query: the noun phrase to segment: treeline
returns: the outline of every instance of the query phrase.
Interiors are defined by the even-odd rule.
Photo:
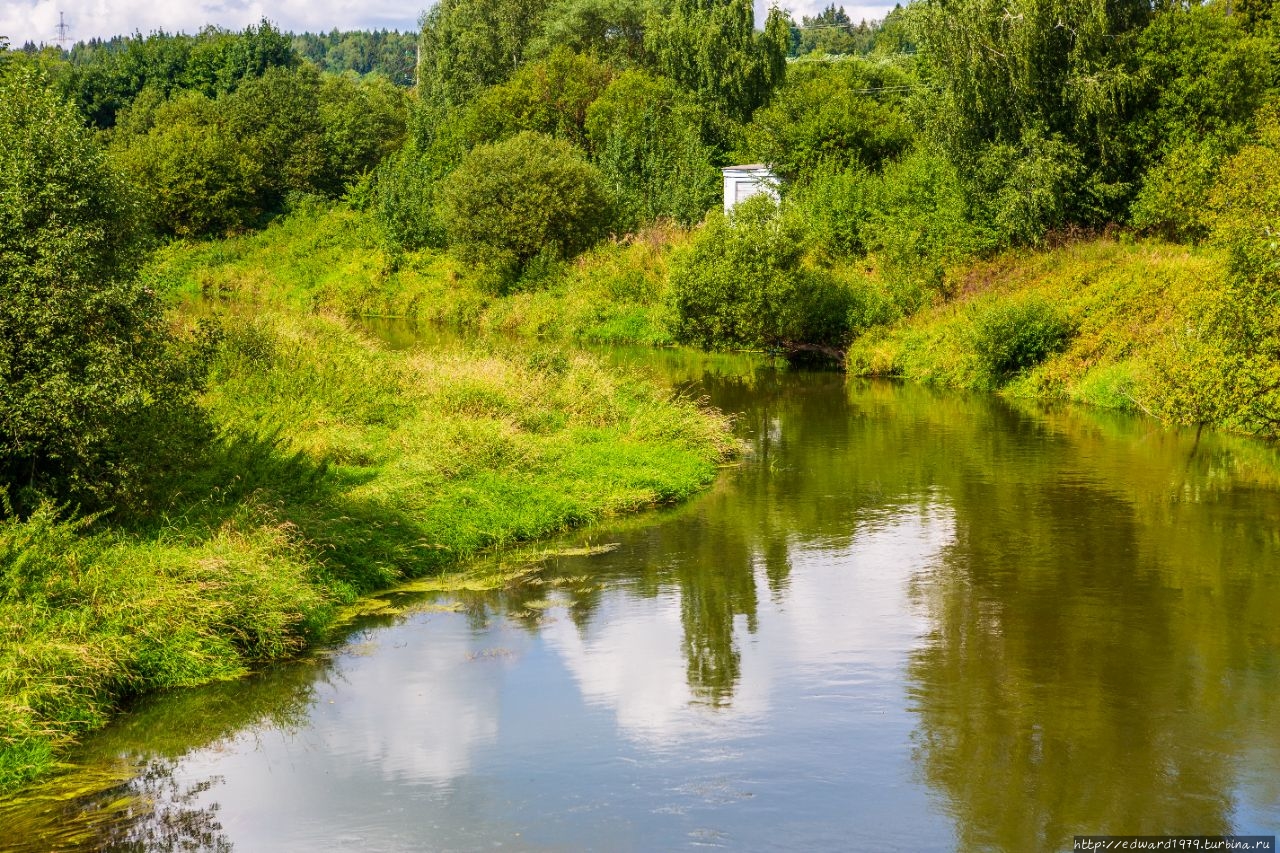
[[[292,36],[292,45],[300,57],[315,64],[320,70],[337,74],[352,72],[360,75],[379,74],[398,86],[411,87],[415,82],[415,75],[418,38],[417,34],[383,30],[373,31],[339,31],[335,29],[327,33],[303,33]]]
[[[861,20],[855,23],[843,7],[831,4],[816,16],[802,16],[800,25],[791,24],[791,44],[789,53],[791,57],[862,55],[890,52],[907,53],[914,52],[915,46],[906,25],[906,18],[903,7],[899,4],[881,20]]]

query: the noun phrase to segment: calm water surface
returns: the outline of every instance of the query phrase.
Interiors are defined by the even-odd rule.
[[[512,577],[493,590],[399,589],[376,600],[342,647],[249,680],[154,699],[85,744],[67,775],[0,807],[0,845],[17,849],[646,851],[715,848],[734,850],[1069,850],[1073,833],[1278,833],[1280,821],[1280,463],[1270,448],[1232,438],[1165,431],[1145,421],[883,384],[848,383],[837,373],[789,373],[753,362],[669,353],[619,353],[737,415],[750,455],[689,505],[578,533],[537,562],[509,557],[486,568]]]

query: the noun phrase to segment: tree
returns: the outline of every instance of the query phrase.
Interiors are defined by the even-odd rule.
[[[680,90],[672,81],[639,70],[624,72],[587,111],[586,132],[593,160],[603,173],[618,201],[620,229],[632,229],[663,216],[689,226],[698,222],[718,198],[721,190],[720,172],[712,165],[713,151],[701,141],[702,111],[688,94]]]
[[[786,350],[789,354],[814,349],[836,356],[847,334],[848,292],[826,275],[803,267],[804,233],[789,217],[781,217],[773,199],[763,194],[736,205],[730,218],[715,209],[691,244],[673,258],[670,276],[671,297],[677,316],[677,335],[685,341],[708,348],[761,347]]]
[[[763,33],[755,33],[752,0],[675,0],[671,8],[661,15],[654,13],[647,24],[646,45],[659,71],[697,94],[706,102],[719,106],[737,121],[747,121],[754,111],[784,79],[790,36],[788,19],[776,6],[770,10]]]
[[[451,243],[464,259],[484,264],[496,272],[501,286],[508,286],[538,256],[553,260],[571,257],[601,239],[610,225],[610,204],[599,171],[585,161],[569,143],[526,131],[500,143],[476,146],[441,186],[441,215]]]
[[[768,106],[758,109],[746,130],[747,146],[752,156],[770,164],[779,176],[791,181],[824,167],[842,168],[856,164],[876,168],[881,161],[904,150],[912,135],[898,94],[911,83],[906,75],[888,67],[850,59],[835,65],[811,65],[802,72],[793,72]]]
[[[972,176],[987,145],[1027,146],[1027,139],[1047,140],[1053,145],[1075,150],[1085,168],[1085,177],[1066,204],[1078,220],[1104,221],[1123,210],[1132,180],[1132,152],[1123,143],[1120,130],[1129,115],[1136,79],[1131,60],[1134,40],[1150,18],[1152,6],[1147,0],[1020,0],[1012,4],[999,0],[927,0],[912,8],[929,80],[941,90],[932,103],[931,130],[966,176]]]
[[[220,100],[228,131],[247,142],[263,173],[260,206],[266,210],[277,209],[290,192],[337,195],[344,187],[330,169],[330,157],[320,105],[321,76],[311,67],[297,69],[272,68],[260,77],[244,82],[234,93]]]
[[[633,66],[641,63],[645,55],[644,43],[645,23],[652,10],[652,0],[554,0],[544,14],[541,34],[529,44],[529,54],[535,57],[547,55],[560,46],[581,54],[589,54],[616,65]]]
[[[471,138],[476,142],[497,140],[521,131],[533,131],[565,139],[580,147],[585,145],[585,126],[588,109],[610,83],[616,72],[593,57],[576,54],[563,47],[556,47],[545,60],[524,65],[508,80],[483,92],[473,104],[469,118]]]
[[[197,92],[189,92],[153,107],[145,92],[120,117],[110,151],[112,161],[148,201],[142,216],[156,233],[184,237],[225,234],[248,228],[261,215],[262,164],[254,155],[250,142],[229,129],[219,103]]]
[[[237,33],[209,26],[195,36],[159,32],[143,37],[121,37],[74,46],[69,55],[69,65],[60,76],[60,84],[91,121],[100,128],[112,128],[118,112],[128,106],[143,89],[156,89],[168,95],[180,90],[196,90],[211,98],[234,91],[243,80],[259,77],[270,68],[293,68],[299,63],[288,39],[264,19],[260,24]]]
[[[99,145],[71,104],[58,95],[30,68],[0,78],[0,482],[20,505],[32,488],[91,504],[119,497],[138,479],[142,461],[129,453],[129,443],[145,431],[150,416],[189,402],[193,387],[166,353],[169,342],[158,297],[133,276],[141,256],[135,206],[123,181],[109,168]]]
[[[523,64],[527,45],[540,31],[541,18],[548,0],[442,0],[423,17],[419,89],[424,98],[455,106],[469,101],[481,89],[504,81]]]
[[[371,170],[401,147],[405,139],[407,113],[404,93],[385,79],[377,76],[359,79],[349,75],[323,75],[318,95],[318,109],[328,156],[329,186],[345,187]]]

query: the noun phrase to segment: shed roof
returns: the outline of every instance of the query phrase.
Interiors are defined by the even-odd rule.
[[[756,170],[768,171],[768,165],[761,163],[756,163],[752,164],[747,164],[722,167],[722,172],[735,171],[758,171]]]

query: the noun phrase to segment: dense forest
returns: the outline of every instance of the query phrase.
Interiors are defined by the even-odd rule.
[[[549,327],[578,311],[615,324],[606,340],[657,340],[836,357],[852,371],[1078,399],[1272,438],[1280,431],[1280,12],[1271,0],[1153,4],[1145,0],[917,0],[877,22],[853,22],[841,7],[798,22],[777,8],[756,22],[749,0],[442,0],[423,17],[420,33],[285,34],[266,21],[247,30],[129,36],[57,48],[0,49],[0,514],[0,600],[26,601],[79,534],[56,519],[77,512],[108,520],[212,517],[202,543],[285,554],[286,526],[342,556],[359,550],[317,519],[360,517],[325,480],[326,465],[386,465],[385,431],[419,416],[401,410],[421,376],[300,319],[230,327],[169,311],[175,289],[251,294],[260,304],[287,281],[286,304],[358,313],[399,313],[464,320],[541,311]],[[605,508],[684,494],[711,476],[726,450],[720,433],[680,407],[668,411],[700,454],[658,491],[570,507],[492,538],[460,536],[456,552],[553,530]],[[516,399],[522,383],[570,399],[567,377],[596,376],[555,354],[484,362],[509,380],[491,399]],[[385,566],[352,559],[357,582],[327,564],[312,573],[346,597],[402,576],[411,537],[386,545]],[[720,166],[766,162],[780,179],[780,203],[763,194],[722,214]],[[360,427],[324,439],[281,437],[306,401],[359,412]],[[259,518],[261,493],[282,507],[307,506],[261,537],[226,533],[233,493],[244,518]],[[221,676],[177,668],[111,680],[102,697]],[[252,252],[293,268],[292,277],[252,271],[224,288],[220,268]],[[355,294],[335,306],[312,296],[325,265]],[[273,393],[273,421],[232,401]],[[645,393],[607,386],[630,406],[659,411]],[[547,410],[531,432],[577,422]],[[644,323],[607,312],[624,303],[647,310]],[[461,391],[439,411],[479,412]],[[304,634],[312,619],[295,614],[278,629]],[[422,295],[396,302],[411,282],[430,281]],[[93,714],[54,701],[70,721]],[[48,756],[5,772],[20,779]],[[242,470],[266,471],[252,489]]]

